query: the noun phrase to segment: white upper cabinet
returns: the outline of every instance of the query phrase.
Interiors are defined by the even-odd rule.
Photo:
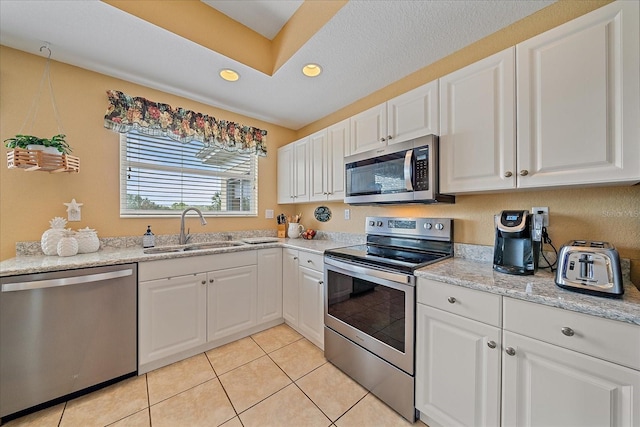
[[[344,196],[344,158],[349,148],[349,120],[347,119],[309,136],[310,152],[310,201],[319,201],[342,200]]]
[[[327,173],[327,143],[328,145],[327,129],[322,130],[309,136],[310,156],[309,168],[310,176],[310,201],[316,201],[327,200],[327,184],[328,180]]]
[[[466,67],[440,79],[440,104],[441,124],[440,153],[441,193],[457,193],[503,190],[517,188],[539,188],[640,182],[640,78],[640,35],[639,24],[640,4],[636,1],[617,1],[521,43],[511,48]]]
[[[278,149],[277,154],[277,196],[279,204],[286,204],[294,202],[294,164],[293,160],[294,150],[294,142]]]
[[[563,185],[635,182],[640,181],[640,74],[640,36],[639,27],[640,3],[636,1],[617,1],[517,45],[517,90],[518,154],[519,172],[527,173],[519,182],[519,187],[541,187]]]
[[[309,201],[309,193],[310,189],[309,178],[309,167],[310,149],[309,138],[305,138],[282,147],[278,149],[278,162],[277,183],[278,203],[283,204]]]
[[[326,164],[327,192],[327,200],[343,200],[345,191],[345,178],[344,157],[350,154],[350,122],[348,118],[331,126],[327,129],[328,135],[326,159],[327,158]]]
[[[402,142],[428,134],[438,134],[439,127],[438,104],[438,81],[433,81],[410,91],[379,105],[364,111],[350,118],[351,136],[350,155],[371,150],[388,145]]]
[[[387,130],[387,106],[386,102],[379,105],[352,116],[350,119],[351,136],[350,141],[350,153],[354,154],[367,151],[386,146]]]
[[[438,135],[439,131],[438,82],[439,81],[435,80],[387,101],[387,141],[389,145],[402,142],[422,136],[431,134]]]
[[[440,177],[440,192],[445,193],[452,193],[515,188],[516,182],[513,171],[515,167],[515,60],[514,48],[510,48],[440,78]]]

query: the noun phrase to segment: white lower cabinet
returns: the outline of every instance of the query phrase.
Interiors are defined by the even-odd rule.
[[[211,341],[225,337],[249,328],[256,325],[257,297],[257,266],[252,265],[207,273],[208,278],[207,301],[207,340]]]
[[[140,282],[138,299],[139,313],[139,361],[140,365],[169,356],[205,343],[207,338],[206,327],[207,312],[206,301],[207,288],[206,273],[200,273]]]
[[[503,366],[502,415],[503,426],[528,426],[535,427],[558,426],[631,427],[640,425],[640,326],[620,322],[510,298],[504,298],[503,317]]]
[[[276,320],[282,318],[283,297],[282,286],[282,248],[270,248],[258,250],[258,271],[257,322],[259,323]]]
[[[317,346],[322,349],[324,348],[324,298],[323,281],[324,267],[322,255],[291,249],[284,249],[283,258],[283,316],[286,323],[292,327]]]
[[[183,359],[278,324],[282,322],[282,248],[272,248],[144,262],[138,264],[138,330],[138,373],[144,373]]]
[[[631,427],[640,425],[640,326],[474,290],[420,278],[417,285],[416,352],[416,407],[420,412],[420,418],[430,426],[492,426],[563,427],[568,426]]]
[[[420,418],[431,427],[446,426],[500,426],[501,331],[499,327],[459,315],[460,312],[471,315],[493,308],[500,312],[500,297],[433,281],[419,279],[416,325],[416,407],[421,413]],[[455,314],[444,310],[448,305]],[[425,303],[444,308],[433,308]],[[489,312],[487,319],[494,318]],[[490,297],[490,301],[485,300],[486,295]]]
[[[324,305],[323,298],[323,272],[300,266],[298,279],[299,289],[299,321],[298,326],[301,333],[308,339],[321,348],[323,348],[324,336],[324,330],[323,309]]]
[[[298,250],[290,249],[283,249],[283,256],[282,264],[283,282],[282,286],[283,298],[283,318],[289,325],[295,328],[298,326],[298,314],[299,298],[298,273],[299,257]]]
[[[591,426],[595,427],[614,426],[627,427],[638,426],[640,421],[640,372],[606,361],[513,333],[504,331],[504,341],[505,355],[503,359],[503,426]]]
[[[431,427],[444,426],[498,426],[500,419],[500,365],[501,361],[500,344],[500,329],[420,304],[417,305],[417,331],[419,338],[416,350],[416,408],[422,412],[421,419]]]

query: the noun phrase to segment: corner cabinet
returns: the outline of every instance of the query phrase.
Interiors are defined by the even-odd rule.
[[[300,203],[320,201],[344,200],[344,157],[349,154],[349,120],[344,120],[298,141],[286,145],[278,149],[278,175],[277,191],[279,204]]]
[[[309,201],[310,182],[309,167],[310,156],[309,151],[309,138],[305,138],[287,145],[278,149],[277,163],[277,196],[279,204],[285,204],[307,202]]]
[[[438,84],[437,80],[426,84],[358,114],[350,118],[351,138],[351,155],[387,146],[430,134],[439,135]]]
[[[283,316],[286,323],[295,329],[310,341],[320,348],[324,349],[324,285],[323,281],[324,269],[323,255],[291,249],[284,249],[283,258]]]
[[[517,45],[516,49],[517,81],[517,105],[518,173],[527,173],[519,182],[519,187],[530,188],[564,185],[613,183],[632,183],[640,181],[640,78],[640,3],[636,1],[617,1]]]

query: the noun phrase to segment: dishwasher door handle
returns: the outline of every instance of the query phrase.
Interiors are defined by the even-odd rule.
[[[124,269],[110,272],[70,277],[55,279],[51,279],[36,281],[9,283],[2,284],[2,292],[20,291],[27,290],[31,290],[82,284],[107,280],[130,276],[134,273],[132,269]]]

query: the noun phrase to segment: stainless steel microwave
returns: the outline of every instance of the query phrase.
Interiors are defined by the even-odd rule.
[[[393,204],[416,203],[455,203],[455,197],[451,195],[445,195],[439,194],[438,181],[438,137],[434,135],[428,135],[405,142],[345,157],[345,204]]]

